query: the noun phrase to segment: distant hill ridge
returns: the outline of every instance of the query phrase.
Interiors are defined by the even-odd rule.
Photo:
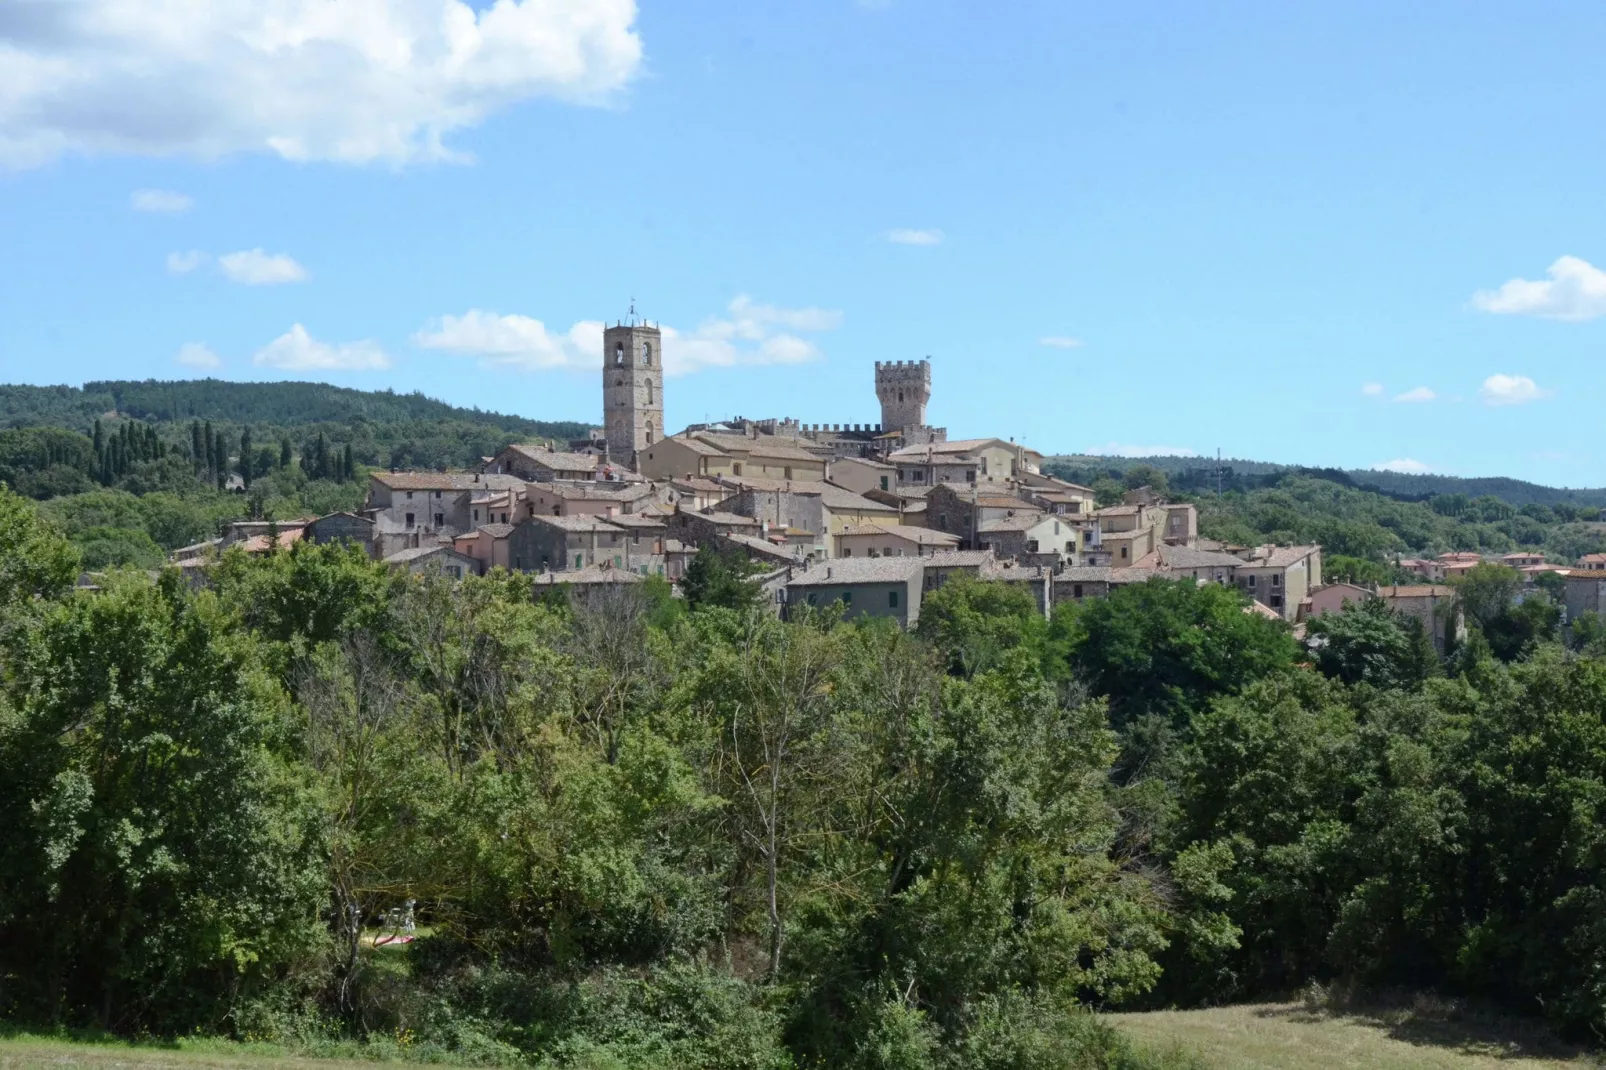
[[[454,406],[419,393],[399,394],[393,391],[366,391],[313,382],[233,382],[214,379],[189,380],[92,381],[80,387],[0,385],[0,427],[57,426],[88,433],[95,420],[111,412],[153,423],[182,422],[198,419],[231,424],[269,424],[282,427],[363,423],[388,424],[442,421],[478,424],[512,434],[560,440],[583,436],[593,425],[578,421],[548,421]]]
[[[1508,477],[1477,477],[1469,478],[1432,474],[1409,474],[1366,469],[1339,469],[1283,464],[1237,458],[1223,458],[1219,463],[1229,488],[1246,479],[1261,486],[1281,473],[1306,473],[1403,500],[1422,501],[1438,495],[1463,494],[1470,498],[1493,496],[1518,507],[1529,504],[1559,504],[1606,506],[1606,488],[1556,488]],[[1081,454],[1052,456],[1044,462],[1065,469],[1105,469],[1121,471],[1141,464],[1164,471],[1176,486],[1204,491],[1215,486],[1217,462],[1214,458],[1192,456],[1119,457]]]

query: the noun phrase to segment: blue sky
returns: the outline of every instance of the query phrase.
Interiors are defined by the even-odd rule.
[[[668,425],[735,414],[830,422],[874,421],[873,361],[932,357],[932,420],[955,436],[1012,435],[1046,452],[1162,448],[1294,462],[1513,475],[1559,485],[1606,485],[1601,352],[1606,343],[1606,143],[1600,138],[1606,8],[1597,4],[1122,5],[823,0],[808,3],[582,0],[464,5],[454,0],[173,0],[7,0],[0,24],[0,379],[36,383],[151,377],[300,378],[411,391],[539,418],[599,419],[596,323],[638,311],[669,326]]]

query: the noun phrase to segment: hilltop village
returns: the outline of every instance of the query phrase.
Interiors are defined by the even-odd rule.
[[[641,582],[653,575],[678,583],[695,554],[704,549],[738,553],[756,562],[765,599],[782,615],[792,606],[842,604],[847,615],[890,616],[906,627],[917,622],[923,595],[958,574],[1025,586],[1046,615],[1058,603],[1105,596],[1113,588],[1159,576],[1234,585],[1248,595],[1250,610],[1294,624],[1370,593],[1425,621],[1441,650],[1454,626],[1442,610],[1454,601],[1445,576],[1471,566],[1468,561],[1410,562],[1425,583],[1368,590],[1323,582],[1320,546],[1235,546],[1199,538],[1197,509],[1137,487],[1119,504],[1097,508],[1093,489],[1044,474],[1042,454],[1009,438],[948,439],[946,430],[926,423],[933,379],[930,360],[876,362],[873,374],[879,422],[803,423],[791,418],[736,418],[665,434],[661,330],[633,320],[604,329],[602,378],[603,426],[582,441],[509,445],[471,470],[374,472],[364,509],[304,520],[235,522],[220,539],[178,550],[174,564],[199,573],[221,548],[240,544],[247,553],[261,553],[299,541],[354,541],[394,567],[458,577],[500,568],[537,574],[539,584],[589,589]],[[1596,610],[1603,583],[1569,585],[1570,611]],[[1597,562],[1584,561],[1576,578],[1606,580]]]

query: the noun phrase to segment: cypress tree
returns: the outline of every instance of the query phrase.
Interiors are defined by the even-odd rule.
[[[246,489],[250,488],[252,480],[251,437],[250,432],[247,427],[241,433],[239,471]]]
[[[216,453],[216,445],[213,428],[209,419],[204,426],[204,464],[209,474],[214,468]]]
[[[199,477],[203,463],[204,447],[201,425],[198,420],[192,420],[191,435],[192,463],[195,475]]]
[[[347,443],[344,449],[343,462],[343,479],[348,482],[355,478],[355,468],[353,450],[351,444]]]
[[[293,455],[291,441],[288,435],[282,436],[280,447],[280,467],[287,470],[293,462]]]

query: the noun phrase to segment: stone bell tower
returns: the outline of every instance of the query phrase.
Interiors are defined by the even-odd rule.
[[[875,386],[882,412],[881,426],[884,431],[901,431],[909,428],[926,426],[926,407],[931,395],[931,366],[929,360],[875,362]]]
[[[663,437],[662,336],[658,327],[636,322],[632,316],[631,321],[604,328],[604,355],[603,378],[604,409],[603,422],[610,460],[635,468],[637,452]]]

